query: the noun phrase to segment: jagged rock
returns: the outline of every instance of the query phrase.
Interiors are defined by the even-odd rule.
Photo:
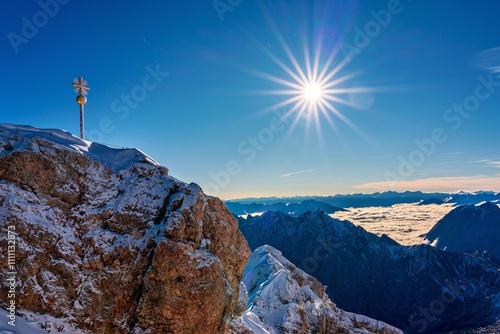
[[[359,315],[343,311],[330,301],[325,291],[326,287],[314,278],[298,268],[282,256],[281,252],[270,246],[265,245],[255,250],[250,257],[244,272],[243,281],[248,290],[248,309],[240,318],[233,320],[231,334],[261,334],[294,333],[311,334],[359,333],[402,334],[400,330],[381,322]]]
[[[16,233],[17,310],[64,319],[73,326],[95,333],[227,333],[231,319],[236,313],[242,271],[250,252],[246,241],[240,233],[236,220],[219,199],[204,195],[199,186],[181,182],[169,176],[167,170],[137,149],[115,149],[81,140],[61,130],[39,130],[34,128],[0,125],[0,224],[3,230],[13,225]],[[9,302],[6,289],[0,289],[0,303],[4,308]],[[5,232],[0,238],[0,245],[3,250],[7,241]],[[0,256],[1,263],[7,263],[5,251]],[[1,281],[6,280],[6,272],[2,270]]]

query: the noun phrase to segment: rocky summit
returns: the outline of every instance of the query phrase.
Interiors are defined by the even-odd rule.
[[[1,249],[7,249],[7,230],[15,232],[15,263],[5,251],[0,254],[2,282],[9,278],[9,272],[15,272],[15,298],[10,300],[7,289],[0,289],[0,302],[5,309],[13,299],[16,313],[38,317],[42,327],[53,332],[66,332],[65,324],[92,333],[228,333],[230,322],[237,312],[240,281],[244,266],[250,253],[247,243],[239,231],[237,221],[219,199],[206,196],[197,184],[186,184],[168,175],[168,170],[137,149],[113,149],[99,144],[81,140],[62,130],[42,130],[22,126],[0,125],[0,223],[2,227]]]

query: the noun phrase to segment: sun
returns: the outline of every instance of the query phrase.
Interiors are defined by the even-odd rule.
[[[349,81],[359,73],[346,73],[346,66],[351,60],[347,57],[342,57],[341,44],[329,45],[326,53],[322,44],[323,38],[317,37],[317,44],[311,48],[306,37],[302,37],[302,43],[292,39],[293,49],[287,42],[279,30],[269,17],[271,26],[275,33],[280,47],[273,51],[269,48],[257,42],[257,46],[277,65],[274,72],[253,70],[254,74],[268,80],[273,83],[274,88],[256,92],[258,94],[279,96],[280,101],[264,109],[265,112],[273,112],[279,109],[286,109],[283,118],[293,120],[288,130],[288,136],[302,123],[306,121],[305,128],[308,133],[311,125],[315,125],[315,131],[320,138],[323,124],[329,124],[334,131],[339,132],[338,121],[342,122],[361,136],[367,138],[363,132],[347,118],[347,112],[355,109],[368,110],[358,102],[363,96],[370,97],[375,90],[369,87],[352,86]]]
[[[266,109],[271,111],[281,108],[286,108],[284,118],[294,119],[288,132],[291,133],[305,119],[307,129],[315,123],[316,133],[321,136],[322,123],[327,122],[334,131],[339,130],[335,121],[337,119],[346,124],[360,135],[361,130],[353,124],[341,110],[340,105],[355,107],[352,102],[354,94],[370,92],[370,89],[359,87],[345,87],[354,74],[340,74],[347,63],[346,59],[335,63],[336,52],[331,53],[328,58],[320,60],[321,54],[320,46],[314,50],[315,54],[313,60],[308,49],[304,47],[304,64],[300,62],[287,45],[282,45],[291,64],[287,64],[273,54],[269,54],[273,61],[285,72],[286,76],[280,77],[266,73],[258,72],[258,75],[263,77],[282,87],[281,89],[262,91],[258,93],[269,95],[275,95],[284,97],[282,101]]]
[[[356,125],[351,122],[342,110],[341,106],[356,108],[355,102],[360,98],[355,98],[355,94],[371,94],[373,89],[365,87],[348,87],[349,80],[356,75],[352,73],[340,74],[349,61],[345,59],[337,62],[335,58],[338,54],[338,49],[331,52],[326,59],[322,59],[321,46],[315,48],[313,57],[310,56],[311,51],[304,46],[302,63],[285,43],[282,39],[283,49],[288,57],[283,60],[268,51],[264,50],[286,75],[278,76],[272,74],[256,71],[257,75],[274,82],[280,88],[257,92],[264,95],[274,95],[283,97],[282,101],[275,104],[265,109],[267,111],[274,111],[281,108],[286,109],[283,119],[294,119],[288,131],[290,135],[300,123],[305,120],[307,131],[311,125],[315,124],[316,133],[321,137],[322,124],[326,122],[337,133],[338,127],[335,120],[339,120],[363,137],[367,137]]]
[[[308,82],[303,88],[303,99],[311,104],[315,104],[318,100],[319,101],[323,94],[323,90],[324,90],[322,86],[316,82]]]

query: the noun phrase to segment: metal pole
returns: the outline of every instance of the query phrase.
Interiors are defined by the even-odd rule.
[[[87,81],[86,81],[82,79],[84,78],[80,77],[74,79],[72,85],[75,89],[75,92],[79,94],[76,99],[76,101],[80,106],[80,136],[83,141],[84,138],[84,106],[87,102],[85,95],[87,95],[87,91],[91,89],[87,86]]]
[[[84,137],[84,105],[82,104],[80,104],[80,130],[81,138],[83,141]]]

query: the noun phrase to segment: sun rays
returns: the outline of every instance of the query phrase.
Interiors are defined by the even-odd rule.
[[[349,81],[359,73],[344,73],[349,60],[340,54],[340,43],[329,52],[323,51],[322,36],[317,36],[317,42],[315,48],[310,48],[306,37],[302,38],[302,43],[297,43],[297,38],[293,38],[293,49],[300,52],[294,52],[272,20],[268,17],[268,22],[275,33],[279,46],[278,50],[273,52],[267,47],[260,45],[260,49],[269,57],[279,70],[271,73],[259,71],[253,72],[272,84],[274,88],[259,92],[259,94],[277,96],[282,100],[270,106],[265,110],[285,109],[284,118],[293,120],[288,131],[288,136],[292,134],[300,123],[305,121],[306,133],[310,132],[312,126],[320,139],[322,135],[323,123],[327,123],[334,132],[339,133],[339,121],[365,139],[370,140],[346,115],[349,111],[360,108],[352,97],[358,94],[372,94],[374,89],[367,87],[360,87],[352,86]],[[283,75],[277,75],[280,71]]]

